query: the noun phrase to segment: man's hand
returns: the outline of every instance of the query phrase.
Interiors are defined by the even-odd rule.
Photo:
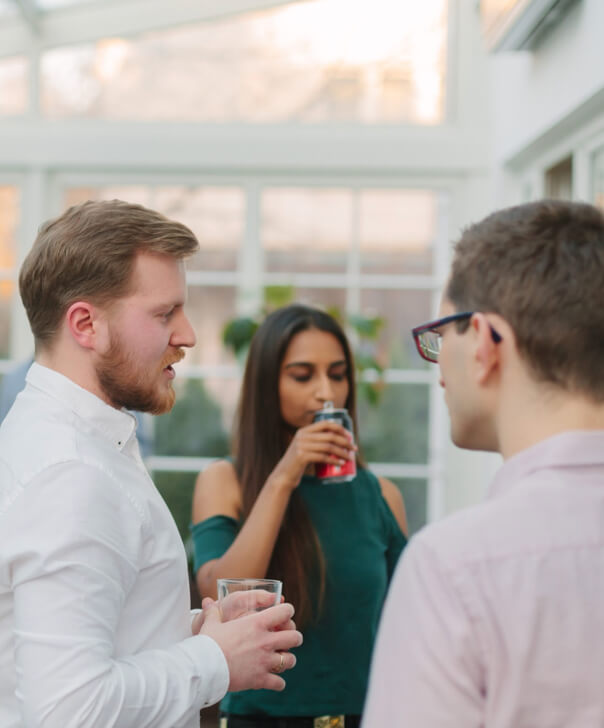
[[[283,690],[286,682],[277,674],[294,667],[297,659],[289,650],[302,644],[302,634],[296,630],[292,618],[295,610],[291,604],[285,603],[227,621],[222,621],[219,605],[211,600],[204,600],[203,622],[199,633],[210,637],[216,641],[221,648],[226,658],[230,674],[229,691],[236,691],[248,689],[260,689]]]

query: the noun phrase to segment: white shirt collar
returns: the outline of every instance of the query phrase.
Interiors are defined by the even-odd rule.
[[[56,371],[34,362],[26,375],[27,384],[58,400],[73,411],[77,416],[84,419],[96,429],[118,449],[122,450],[128,441],[135,435],[136,427],[136,418],[125,409],[117,409],[109,405],[92,393],[78,385],[70,379]]]

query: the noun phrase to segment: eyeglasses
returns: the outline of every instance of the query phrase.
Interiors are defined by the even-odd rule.
[[[412,333],[420,356],[426,360],[433,363],[438,363],[441,348],[442,338],[440,328],[447,324],[470,319],[476,312],[463,312],[447,316],[443,318],[423,324],[412,329]],[[491,335],[494,342],[499,343],[502,339],[501,335],[491,326]]]

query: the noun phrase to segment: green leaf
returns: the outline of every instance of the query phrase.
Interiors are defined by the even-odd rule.
[[[355,352],[355,359],[356,367],[359,371],[374,370],[380,374],[382,374],[384,369],[380,363],[375,358],[372,354],[359,351]]]
[[[365,338],[372,339],[376,339],[385,322],[384,318],[379,316],[369,317],[358,315],[350,315],[348,318],[348,322],[359,335]]]
[[[259,325],[257,321],[249,317],[240,317],[229,320],[223,330],[222,337],[223,343],[233,351],[237,355],[248,348],[252,338]]]
[[[273,286],[264,286],[264,299],[265,307],[269,310],[273,310],[287,305],[293,301],[294,295],[294,289],[292,285],[273,285]]]
[[[360,382],[357,387],[357,391],[360,397],[366,401],[371,407],[376,407],[380,401],[383,388],[383,383],[378,383]]]

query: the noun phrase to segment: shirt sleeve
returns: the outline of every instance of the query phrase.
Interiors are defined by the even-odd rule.
[[[406,549],[396,569],[383,612],[375,647],[363,723],[364,728],[379,726],[421,726],[425,728],[477,728],[484,725],[481,657],[477,636],[477,626],[469,615],[453,576],[444,572],[435,553],[421,536],[415,536]]]
[[[11,577],[14,600],[14,644],[17,691],[25,726],[51,728],[176,728],[198,724],[199,709],[222,698],[228,686],[228,668],[223,654],[216,642],[205,636],[192,636],[175,643],[121,657],[115,657],[115,637],[129,590],[137,578],[146,546],[144,518],[136,504],[101,469],[80,463],[66,463],[46,469],[30,483],[11,508]],[[149,598],[148,610],[152,614],[154,598],[161,599],[160,593]]]

